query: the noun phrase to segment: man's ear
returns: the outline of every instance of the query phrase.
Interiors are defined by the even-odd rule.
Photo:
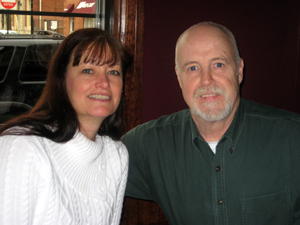
[[[240,58],[240,61],[238,71],[238,80],[240,85],[243,79],[243,74],[244,66],[244,62],[242,58]]]
[[[177,77],[177,79],[181,88],[182,88],[181,79],[180,81],[179,73],[176,66],[175,65],[175,70]]]

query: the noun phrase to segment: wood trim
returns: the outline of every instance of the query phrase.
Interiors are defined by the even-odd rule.
[[[133,56],[133,63],[132,70],[127,75],[125,79],[125,90],[126,110],[125,114],[126,130],[127,131],[133,128],[141,123],[141,118],[142,114],[141,110],[142,102],[142,84],[143,62],[143,49],[144,27],[144,0],[114,0],[114,30],[113,34],[121,40],[126,45]],[[164,215],[159,207],[156,203],[129,198],[125,198],[122,217],[120,225],[140,225],[157,224],[161,225],[168,224]]]
[[[130,52],[133,56],[133,63],[131,71],[127,75],[125,79],[125,95],[126,107],[125,114],[126,132],[141,123],[142,86],[143,52],[144,19],[144,0],[114,0],[114,35],[120,39],[128,48]]]

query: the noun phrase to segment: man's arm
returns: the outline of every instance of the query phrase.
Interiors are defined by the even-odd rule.
[[[139,126],[133,129],[124,135],[122,138],[123,143],[125,144],[128,150],[129,154],[129,167],[128,180],[125,195],[131,197],[148,200],[152,200],[151,190],[149,185],[149,181],[147,165],[147,159],[144,147],[143,146],[148,144],[143,142],[143,138],[144,132],[142,128],[144,126]]]

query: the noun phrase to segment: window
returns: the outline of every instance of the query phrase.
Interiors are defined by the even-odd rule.
[[[112,30],[113,24],[110,23],[111,21],[114,0],[56,0],[49,2],[49,0],[16,0],[17,3],[6,8],[5,5],[0,4],[0,29],[16,31],[19,34],[35,34],[40,31],[47,30],[58,33],[66,36],[75,30],[88,27],[96,27],[110,31]]]
[[[20,82],[38,82],[45,81],[48,69],[49,64],[51,59],[58,48],[58,45],[48,45],[41,44],[43,45],[31,45],[27,47],[24,57],[19,77]]]
[[[12,59],[12,56],[14,52],[14,47],[10,46],[2,47],[0,45],[0,82],[1,84],[4,80],[9,67],[10,63]]]

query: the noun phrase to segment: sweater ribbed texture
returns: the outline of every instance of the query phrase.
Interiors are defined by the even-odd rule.
[[[73,139],[66,143],[58,144],[48,139],[35,136],[17,136],[9,135],[0,137],[0,224],[18,225],[23,224],[86,224],[119,224],[128,170],[128,154],[124,145],[120,142],[116,142],[105,136],[97,136],[95,142],[91,141],[78,131]]]

